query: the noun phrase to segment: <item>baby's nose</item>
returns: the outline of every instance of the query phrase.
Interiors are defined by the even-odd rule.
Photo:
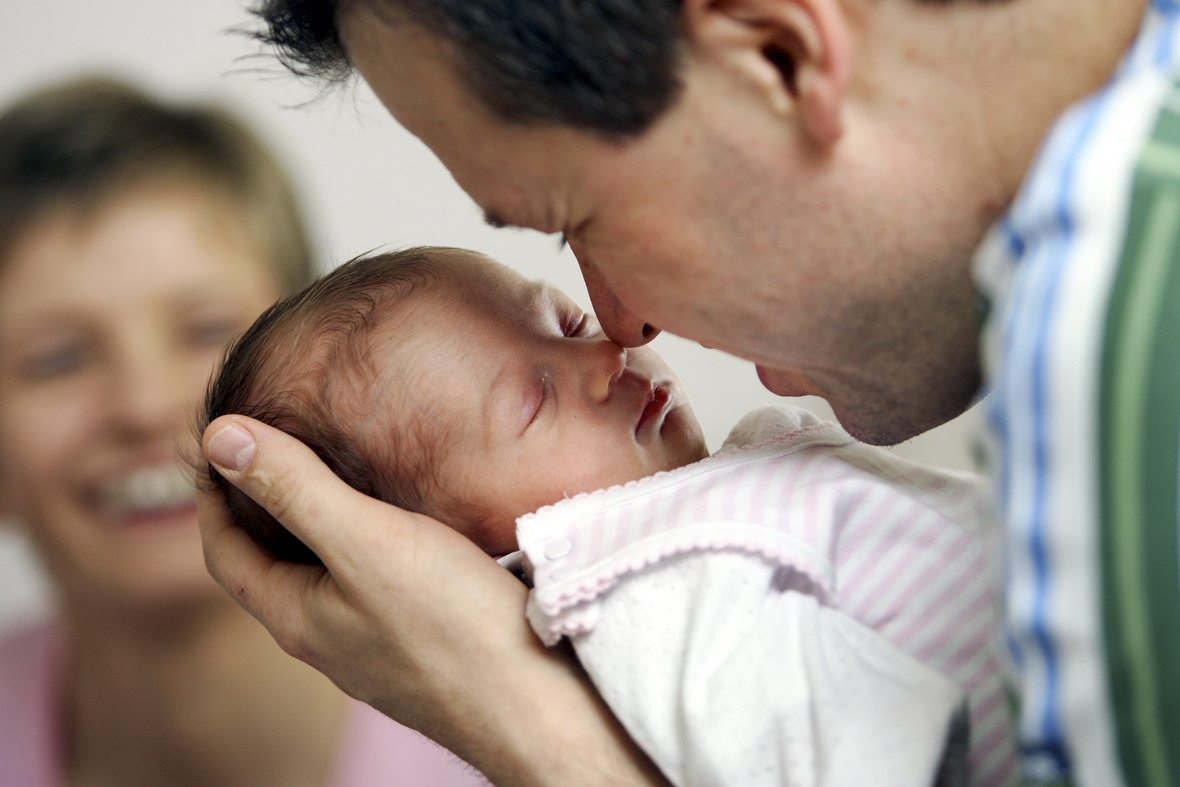
[[[595,402],[605,401],[610,396],[614,385],[627,366],[627,349],[608,339],[599,339],[587,343],[584,359],[587,369],[585,377],[588,396]]]

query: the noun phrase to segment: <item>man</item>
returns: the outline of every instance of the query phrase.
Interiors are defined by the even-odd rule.
[[[1010,534],[1008,606],[1022,692],[1026,777],[1040,783],[1169,784],[1180,778],[1180,695],[1175,496],[1179,398],[1165,339],[1172,247],[1169,87],[1179,57],[1172,43],[1177,3],[1145,0],[756,0],[559,4],[353,0],[347,3],[276,3],[268,11],[271,39],[291,58],[338,75],[353,64],[399,121],[428,144],[494,222],[565,233],[579,260],[605,331],[622,344],[638,345],[663,328],[755,361],[764,384],[780,394],[822,394],[851,433],[868,442],[894,443],[957,415],[978,391],[978,319],[988,314],[986,356],[1001,512]],[[446,630],[459,613],[410,605],[407,580],[380,568],[392,604],[298,596],[299,584],[322,577],[268,564],[216,517],[209,517],[210,568],[298,654],[324,666],[340,682],[404,721],[404,684],[342,663],[329,634],[361,653],[413,613]],[[358,512],[361,502],[319,480],[323,472],[278,437],[244,420],[207,436],[208,450],[246,472],[233,476],[324,552],[358,556],[363,536],[348,545],[331,543],[318,520]],[[514,764],[513,779],[577,783],[538,764],[564,743],[534,734],[531,762],[502,737],[461,732],[434,715],[437,736],[474,758]],[[447,670],[422,664],[408,635],[391,647],[431,681]],[[440,549],[432,527],[399,524],[401,537]],[[376,593],[358,563],[329,576]],[[578,742],[609,748],[609,719],[595,729]],[[349,620],[382,631],[361,636],[344,626]]]

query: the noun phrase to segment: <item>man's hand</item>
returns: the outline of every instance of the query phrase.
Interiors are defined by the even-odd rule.
[[[465,538],[439,522],[365,497],[342,482],[307,447],[280,431],[242,416],[223,416],[209,425],[202,449],[220,473],[263,506],[322,559],[323,567],[275,561],[230,521],[220,499],[206,493],[198,503],[207,566],[219,583],[266,627],[285,651],[327,674],[341,689],[444,745],[502,785],[666,784],[606,709],[572,657],[543,648],[527,626],[523,613],[527,591],[519,581]]]

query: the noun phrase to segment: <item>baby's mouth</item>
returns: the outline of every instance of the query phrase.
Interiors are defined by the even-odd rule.
[[[168,464],[139,469],[111,481],[101,486],[99,492],[100,505],[104,513],[117,516],[134,516],[174,511],[192,506],[195,500],[195,488],[192,470],[182,465]]]
[[[663,415],[668,406],[670,398],[668,390],[661,385],[653,387],[647,398],[647,403],[641,412],[635,427],[635,433],[638,435],[645,425],[651,422],[656,421]]]

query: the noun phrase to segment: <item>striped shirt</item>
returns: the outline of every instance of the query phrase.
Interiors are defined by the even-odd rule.
[[[1015,202],[979,248],[975,276],[990,307],[984,333],[987,420],[999,515],[1004,525],[1007,636],[1018,672],[1021,707],[1018,731],[1027,783],[1113,787],[1180,785],[1180,576],[1178,572],[1177,480],[1180,475],[1180,96],[1180,2],[1154,0],[1136,42],[1108,86],[1063,114],[1046,138]]]
[[[928,673],[952,687],[957,706],[965,695],[970,715],[969,784],[1009,785],[1016,774],[1009,705],[1000,673],[997,575],[985,519],[987,496],[973,478],[926,469],[852,440],[844,431],[802,412],[775,409],[753,413],[735,431],[746,444],[689,466],[558,503],[518,520],[518,537],[532,571],[530,621],[547,644],[569,635],[585,664],[583,636],[604,626],[603,598],[688,554],[747,561],[715,589],[721,612],[709,619],[710,590],[694,578],[679,595],[696,598],[680,608],[676,599],[657,603],[659,586],[616,610],[635,619],[623,644],[606,658],[622,661],[639,694],[661,694],[657,687],[668,675],[681,675],[681,685],[668,687],[668,716],[677,698],[695,691],[685,652],[696,652],[697,644],[664,652],[685,627],[696,626],[710,653],[767,649],[768,658],[745,665],[734,679],[743,689],[728,686],[701,735],[705,745],[734,745],[718,718],[737,713],[734,736],[757,737],[755,717],[764,708],[773,678],[786,669],[793,648],[806,647],[769,617],[774,598],[790,590],[813,601],[799,630],[810,637],[824,615],[840,618],[864,631],[855,650],[880,654],[865,682],[867,695],[886,683],[887,663]],[[899,747],[918,752],[902,708],[922,717],[920,683],[913,682],[916,694],[889,705],[880,722],[886,729],[849,743],[854,758],[870,770],[870,784],[889,784],[887,761],[875,762],[871,753],[883,734],[909,735]],[[612,700],[620,694],[601,680],[603,665],[586,666],[602,694],[641,746],[659,725],[646,719],[636,722]],[[809,784],[795,773],[774,781],[732,775],[706,783]],[[854,667],[806,672],[809,683],[831,679],[853,683]],[[934,768],[947,733],[933,728],[936,749],[925,764]],[[743,767],[766,752],[744,750],[733,758]],[[709,667],[700,682],[724,681],[723,670]],[[644,746],[669,777],[678,769]],[[774,740],[764,748],[789,747],[796,741]],[[764,566],[771,580],[759,584],[757,566]],[[749,626],[733,622],[752,607]],[[792,728],[789,720],[772,723],[780,731]],[[634,663],[655,659],[659,666],[638,667]],[[933,710],[913,724],[933,721]],[[741,587],[757,584],[747,599]],[[799,734],[809,736],[814,719]]]

